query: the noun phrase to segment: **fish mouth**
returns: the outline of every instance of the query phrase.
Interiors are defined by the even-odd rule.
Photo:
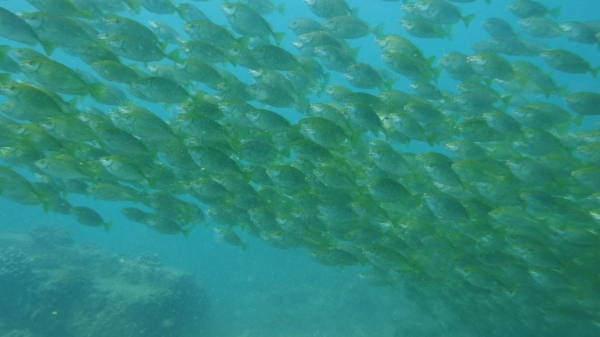
[[[112,159],[106,158],[101,158],[99,160],[103,167],[108,167],[112,165],[113,161]]]
[[[312,110],[314,112],[318,113],[323,111],[323,107],[316,105],[312,105],[310,106],[310,110]]]
[[[319,56],[320,57],[326,57],[328,56],[328,52],[323,49],[317,48],[315,48],[314,51],[315,55]]]
[[[414,28],[414,24],[411,22],[399,22],[402,24],[403,28],[410,30]]]
[[[262,76],[263,75],[263,71],[259,69],[258,70],[254,69],[250,69],[249,72],[249,73],[253,78],[257,78]]]
[[[575,28],[572,25],[568,24],[560,24],[559,27],[563,32],[570,32]]]
[[[426,11],[430,8],[430,4],[426,3],[421,3],[416,6],[420,11]]]
[[[50,131],[54,129],[55,128],[55,124],[50,122],[44,122],[39,124],[43,129]]]
[[[528,28],[532,25],[530,21],[526,20],[522,20],[518,22],[518,25],[524,28]]]
[[[236,10],[236,8],[230,4],[222,4],[220,8],[223,13],[230,16],[235,14]]]
[[[177,119],[178,124],[182,126],[189,126],[193,123],[192,122],[190,119],[186,118],[179,118],[181,119]]]
[[[48,164],[47,160],[42,160],[44,159],[40,160],[39,160],[34,163],[36,167],[37,167],[43,170],[47,168]]]
[[[381,48],[386,47],[388,43],[388,40],[384,38],[379,37],[375,37],[374,40],[375,43]]]

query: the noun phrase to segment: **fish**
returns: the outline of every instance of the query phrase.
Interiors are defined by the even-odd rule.
[[[56,44],[65,47],[71,47],[75,48],[88,43],[93,43],[96,41],[97,31],[82,20],[72,17],[67,17],[46,12],[40,12],[26,13],[22,12],[17,14],[23,20],[32,28],[39,39],[51,44]]]
[[[593,92],[585,92],[580,92],[569,95],[564,98],[565,105],[578,114],[585,115],[596,115],[600,114],[600,110],[598,104],[600,101],[600,94]]]
[[[559,28],[563,33],[569,40],[584,44],[594,44],[596,39],[595,38],[596,31],[592,28],[588,26],[585,23],[574,21],[559,23]]]
[[[122,34],[120,35],[113,36],[104,40],[105,46],[119,56],[136,61],[145,62],[158,61],[164,59],[164,58],[177,59],[179,51],[175,50],[168,54],[165,54],[162,49],[158,47],[154,41],[141,38],[134,35],[126,34]]]
[[[158,14],[171,14],[175,12],[176,8],[174,4],[169,0],[141,0],[141,6],[150,12]]]
[[[511,13],[520,18],[523,18],[535,16],[542,16],[546,14],[556,17],[560,11],[560,7],[549,9],[543,4],[537,1],[533,0],[518,0],[507,5],[507,8]]]
[[[331,18],[325,21],[321,25],[322,29],[328,32],[335,37],[342,39],[355,39],[364,37],[373,32],[376,36],[381,34],[382,26],[371,28],[363,21],[354,17],[344,15]]]
[[[486,52],[482,52],[480,53],[474,54],[467,57],[467,62],[472,66],[473,70],[481,75],[504,80],[509,80],[515,75],[509,62],[503,58],[495,54]]]
[[[179,84],[169,79],[161,77],[150,76],[131,83],[133,88],[141,93],[151,101],[157,102],[174,103],[182,103],[188,100],[190,96],[188,92]]]
[[[41,40],[37,34],[29,24],[19,16],[0,6],[0,35],[11,40],[24,43],[28,45],[33,46],[40,44],[44,47],[46,53],[51,54],[55,47],[51,43]]]
[[[183,38],[177,32],[177,31],[164,22],[156,20],[150,20],[148,23],[150,27],[159,40],[165,40],[172,44],[178,44],[184,42]]]
[[[90,65],[101,77],[109,81],[121,83],[131,83],[136,81],[140,79],[140,75],[134,70],[130,67],[126,66],[122,63],[110,60],[105,60],[103,61],[95,62]]]
[[[252,37],[254,36],[263,37],[273,37],[278,46],[283,37],[283,33],[277,33],[273,32],[269,23],[258,13],[250,7],[240,3],[238,4],[227,3],[220,6],[221,10],[226,17],[233,30],[240,34]]]
[[[482,21],[481,25],[491,37],[506,36],[515,36],[515,32],[510,24],[504,20],[500,18],[493,17]]]
[[[285,2],[278,5],[274,5],[271,1],[267,0],[240,0],[240,3],[244,4],[253,9],[257,12],[262,15],[267,15],[275,11],[279,12],[281,15],[285,15]]]
[[[229,46],[235,44],[244,43],[239,39],[235,38],[229,30],[210,21],[201,20],[197,20],[188,23],[182,27],[184,32],[189,35],[192,39],[209,43],[221,47]],[[180,41],[180,43],[184,43],[186,41]]]
[[[418,18],[434,24],[444,25],[445,24],[453,24],[462,20],[466,27],[468,27],[471,21],[475,16],[474,14],[463,16],[458,8],[454,5],[448,2],[441,0],[423,0],[414,4],[415,11],[414,15]]]
[[[109,232],[113,225],[113,222],[105,222],[100,214],[88,207],[84,206],[75,206],[70,209],[70,213],[75,219],[79,223],[87,226],[96,227],[104,227],[107,233]]]
[[[312,19],[308,18],[296,18],[288,22],[287,26],[293,33],[297,35],[301,35],[313,32],[320,31],[321,29],[321,23]]]
[[[403,29],[411,35],[411,36],[421,38],[437,38],[442,39],[450,36],[449,32],[442,26],[429,23],[425,21],[415,20],[400,19],[400,23]]]
[[[338,16],[346,16],[351,15],[356,12],[348,6],[345,0],[302,0],[314,14],[322,18],[327,19]]]
[[[600,70],[600,66],[592,68],[589,63],[578,55],[569,51],[560,49],[554,49],[552,50],[546,51],[540,54],[540,57],[552,68],[563,72],[572,73],[591,73],[594,79]]]
[[[83,79],[75,71],[61,63],[52,60],[47,58],[35,58],[20,61],[20,67],[29,78],[57,92],[62,93],[81,96],[86,96],[88,93],[87,85]]]
[[[533,16],[526,18],[519,21],[518,24],[528,35],[539,38],[553,38],[558,37],[563,35],[562,31],[559,27],[559,25],[551,20],[544,17]]]
[[[108,32],[109,33],[107,37],[109,38],[113,35],[129,35],[137,37],[143,40],[150,41],[156,44],[160,42],[157,37],[152,30],[139,22],[135,20],[120,16],[109,14],[103,20],[104,23]]]
[[[218,240],[226,243],[230,245],[240,247],[244,250],[246,250],[249,244],[242,242],[238,235],[229,228],[225,226],[215,226],[214,230]]]

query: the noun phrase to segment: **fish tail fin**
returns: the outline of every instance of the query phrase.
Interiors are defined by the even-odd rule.
[[[573,117],[572,120],[575,125],[580,126],[583,120],[584,116],[585,115],[577,115]]]
[[[114,221],[108,221],[110,222],[105,222],[103,225],[105,229],[106,232],[108,233],[114,224]]]
[[[101,99],[102,97],[101,96],[104,89],[104,84],[100,83],[93,83],[95,84],[90,84],[88,87],[88,91],[89,91],[92,98],[93,99],[96,101],[102,100]]]
[[[594,68],[593,67],[590,71],[594,79],[597,75],[600,70],[600,66]]]
[[[280,150],[280,153],[286,158],[290,158],[291,156],[291,150],[290,146],[286,146]]]
[[[475,16],[475,14],[472,14],[468,15],[464,17],[463,16],[463,21],[466,27],[468,28],[468,27],[470,23],[473,19]]]
[[[47,195],[46,193],[42,193],[37,195],[42,205],[44,212],[44,213],[48,213],[50,209],[54,206],[55,200]],[[1,185],[0,187],[1,189]]]
[[[273,36],[276,44],[278,47],[281,43],[281,41],[285,35],[286,34],[281,32],[279,33],[274,33]]]
[[[171,60],[176,62],[180,60],[180,58],[179,49],[176,49],[171,52],[165,55],[167,58]]]
[[[305,115],[308,115],[308,111],[310,103],[308,99],[304,97],[299,97],[296,103],[297,109],[300,112]]]
[[[566,96],[570,94],[570,90],[568,85],[563,85],[565,86],[561,86],[557,88],[556,88],[555,92],[557,96],[562,97]]]
[[[186,239],[190,237],[189,236],[193,228],[189,227],[191,228],[182,229],[181,231],[184,236]]]
[[[164,41],[160,43],[160,47],[161,51],[163,51],[164,52],[169,45],[169,42],[168,41]]]
[[[443,39],[447,37],[449,41],[453,41],[454,33],[453,27],[450,25],[449,25],[445,28],[440,30],[439,38]]]
[[[570,126],[568,123],[565,123],[561,124],[555,125],[555,127],[559,134],[563,134],[567,132]]]
[[[560,12],[561,8],[561,6],[556,6],[558,7],[553,8],[548,11],[550,15],[554,17],[555,18],[557,18]]]
[[[433,147],[435,144],[436,139],[436,135],[430,135],[426,137],[426,140],[429,145]]]
[[[79,10],[79,15],[80,13],[82,17],[86,19],[91,19],[92,17],[92,11],[90,9],[87,9],[83,10]]]
[[[431,73],[433,81],[437,84],[439,79],[439,77],[443,69],[442,67],[431,68]]]
[[[129,8],[129,10],[136,14],[139,14],[141,9],[141,4],[142,0],[126,0],[124,1]]]
[[[390,80],[384,81],[381,85],[381,87],[383,87],[383,89],[381,88],[379,88],[380,90],[392,90],[392,87],[395,82],[396,81],[392,79]]]
[[[319,86],[320,90],[319,93],[324,92],[329,83],[331,75],[331,73],[325,73],[323,76],[323,81]]]
[[[12,82],[11,77],[12,76],[8,73],[0,73],[0,84],[5,85],[11,82]]]
[[[429,57],[425,59],[427,67],[430,68],[431,68],[435,59],[435,56],[430,56],[432,57]]]
[[[231,65],[236,66],[237,66],[240,57],[238,56],[240,55],[230,55],[232,56],[227,56],[227,60]],[[225,66],[226,64],[227,63],[222,64]]]
[[[247,243],[242,242],[241,247],[244,251],[245,250],[248,248],[249,244]]]
[[[185,21],[184,16],[185,18],[185,7],[180,4],[180,5],[176,7],[176,11],[181,19]]]
[[[76,106],[78,102],[78,97],[76,97],[71,100],[67,102],[66,107],[67,111],[64,112],[68,113],[74,113],[78,111]]]
[[[507,95],[503,97],[502,96],[501,100],[503,104],[507,107],[509,106],[511,99],[512,101],[513,96],[511,95]]]
[[[377,37],[382,36],[383,34],[383,29],[385,25],[384,23],[381,23],[371,29],[370,31]]]
[[[249,36],[242,36],[240,37],[235,39],[235,40],[237,43],[245,48],[248,48]]]
[[[281,15],[285,15],[286,2],[285,4],[285,2],[281,4],[276,7],[276,9]]]
[[[44,41],[40,41],[46,55],[50,56],[57,47],[57,45]]]
[[[310,74],[312,72],[312,68],[313,64],[312,62],[304,62],[300,64],[300,67],[305,73]]]

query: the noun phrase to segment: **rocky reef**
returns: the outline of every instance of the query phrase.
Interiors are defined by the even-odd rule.
[[[33,228],[26,234],[10,230],[0,233],[0,327],[0,337],[34,337],[41,336],[82,337],[103,337],[126,336],[155,337],[204,336],[207,329],[209,308],[207,297],[199,281],[192,274],[162,265],[159,256],[153,253],[145,253],[137,257],[130,257],[108,252],[93,243],[75,243],[66,229],[55,225],[41,225]]]

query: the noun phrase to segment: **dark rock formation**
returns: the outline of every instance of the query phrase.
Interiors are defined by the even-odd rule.
[[[91,243],[75,244],[67,231],[59,226],[44,225],[33,228],[27,235],[9,231],[0,234],[0,329],[0,337],[11,336],[111,337],[122,336],[157,337],[202,336],[208,322],[208,302],[204,290],[192,274],[160,265],[160,258],[154,253],[145,253],[138,257],[132,258],[108,252]]]

